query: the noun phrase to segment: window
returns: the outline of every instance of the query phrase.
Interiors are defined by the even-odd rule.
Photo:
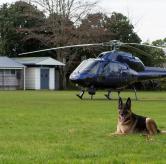
[[[122,70],[126,70],[127,68],[127,66],[120,64],[119,65],[119,69]]]
[[[103,72],[102,73],[106,75],[110,74],[111,73],[117,73],[119,70],[119,64],[117,63],[109,63],[104,65]]]
[[[4,74],[7,75],[11,74],[11,70],[4,70]]]
[[[117,73],[119,70],[118,64],[116,63],[110,63],[110,72],[115,73]]]
[[[15,75],[16,74],[16,70],[12,69],[12,70],[5,69],[7,70],[4,70],[4,74],[7,75]]]
[[[73,71],[76,72],[86,72],[95,73],[93,74],[97,73],[98,69],[100,64],[99,65],[100,62],[94,59],[89,59],[84,61]]]
[[[2,70],[0,70],[0,75],[2,75],[4,71]]]
[[[98,63],[96,63],[92,68],[91,67],[89,72],[93,74],[96,74],[99,68],[100,64]]]
[[[11,70],[11,75],[15,75],[16,74],[16,70]]]
[[[109,64],[105,64],[103,69],[102,74],[107,75],[108,75],[110,71],[109,70]]]
[[[80,72],[90,65],[93,61],[89,59],[90,60],[85,60],[81,62],[81,64],[73,71],[76,72]]]

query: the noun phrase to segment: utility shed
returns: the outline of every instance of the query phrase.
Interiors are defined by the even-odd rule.
[[[0,89],[3,90],[10,90],[21,89],[25,89],[25,66],[7,57],[3,56],[3,58],[1,55],[0,60]]]
[[[18,58],[12,58],[16,61],[26,66],[25,77],[25,85],[26,89],[36,89],[34,90],[47,89],[52,90],[59,89],[59,82],[60,84],[59,77],[59,71],[60,67],[66,65],[50,57],[20,57]]]

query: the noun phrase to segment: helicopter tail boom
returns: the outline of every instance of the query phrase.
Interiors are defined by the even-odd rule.
[[[145,80],[158,79],[162,79],[166,78],[166,69],[162,68],[152,67],[145,67],[145,71],[142,72],[138,72],[138,80],[140,81]]]

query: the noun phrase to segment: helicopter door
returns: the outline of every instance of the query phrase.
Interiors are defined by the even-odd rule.
[[[116,87],[117,87],[119,82],[120,82],[120,72],[119,68],[118,63],[110,62],[108,64],[104,64],[103,69],[100,76],[101,77],[100,80],[101,78],[100,82],[106,87],[111,87],[109,88]]]
[[[129,71],[127,67],[127,66],[120,64],[119,63],[120,77],[121,81],[120,79],[121,83],[121,85],[127,85],[129,81]]]

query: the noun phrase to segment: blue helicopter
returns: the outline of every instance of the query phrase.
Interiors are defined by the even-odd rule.
[[[145,80],[166,78],[166,69],[151,67],[146,67],[139,58],[132,55],[132,54],[120,51],[114,50],[113,51],[105,52],[101,53],[97,58],[84,60],[72,73],[70,76],[70,80],[78,85],[82,86],[84,88],[88,88],[88,92],[91,96],[95,95],[96,89],[106,89],[108,90],[108,94],[104,95],[109,99],[111,99],[111,90],[117,90],[118,92],[118,97],[119,95],[121,90],[122,90],[128,86],[133,84],[133,83]],[[78,96],[81,100],[85,91],[83,88]],[[136,91],[133,85],[133,88],[135,92],[136,100],[137,98]]]
[[[97,58],[92,58],[82,61],[76,69],[70,75],[69,79],[78,86],[81,87],[80,94],[76,94],[81,100],[86,90],[86,89],[91,96],[91,100],[95,94],[97,89],[104,89],[108,90],[108,94],[105,95],[107,99],[111,99],[111,91],[116,90],[119,96],[121,91],[128,86],[140,81],[155,79],[159,79],[166,78],[166,69],[162,68],[154,67],[146,67],[143,63],[139,58],[128,52],[120,51],[119,48],[121,46],[128,46],[135,49],[143,54],[146,54],[140,50],[131,46],[137,45],[148,46],[148,47],[159,48],[165,50],[161,47],[151,46],[142,44],[134,43],[123,43],[117,40],[113,40],[108,42],[103,43],[87,44],[75,45],[59,47],[41,50],[23,53],[19,55],[21,55],[34,53],[53,50],[63,49],[76,47],[99,46],[110,46],[113,50],[101,53]],[[137,99],[136,90],[133,85],[134,90],[136,99]]]

